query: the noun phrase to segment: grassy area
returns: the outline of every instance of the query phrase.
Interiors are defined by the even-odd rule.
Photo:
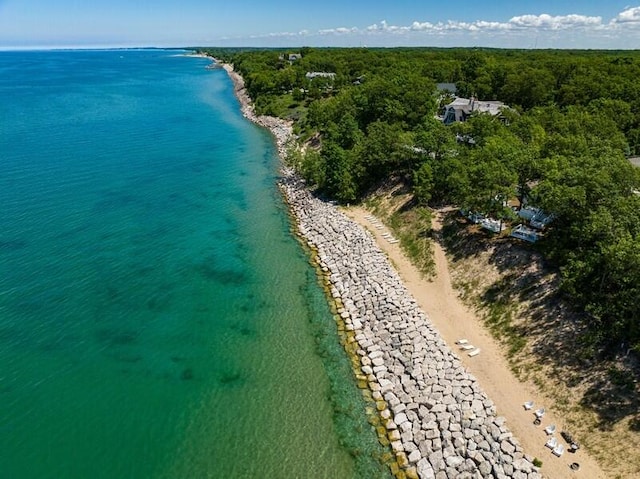
[[[256,112],[261,115],[267,115],[295,121],[297,122],[303,122],[306,117],[307,107],[304,101],[295,100],[292,93],[287,94],[266,96],[259,97],[255,104]]]
[[[434,273],[434,265],[431,232],[431,213],[428,208],[420,207],[411,207],[411,197],[405,194],[396,194],[381,196],[374,196],[367,199],[366,206],[379,218],[383,221],[396,238],[400,240],[400,245],[405,253],[422,274],[430,278]]]
[[[562,426],[579,438],[581,445],[597,459],[611,477],[636,477],[640,470],[640,457],[633,453],[640,445],[640,400],[637,377],[625,358],[604,358],[579,339],[587,332],[579,317],[562,300],[558,293],[558,275],[545,267],[536,250],[503,237],[488,234],[453,214],[444,222],[443,235],[454,283],[463,300],[477,311],[490,333],[500,341],[511,368],[519,379],[528,383],[548,398],[549,405],[563,420]],[[403,249],[426,275],[433,273],[431,214],[428,210],[416,208],[401,184],[377,192],[366,200],[365,206],[377,216],[401,242]],[[613,454],[609,445],[618,442],[620,453]],[[620,454],[628,459],[623,463],[619,461]]]
[[[604,354],[589,341],[585,319],[572,309],[558,293],[559,276],[542,261],[536,250],[503,237],[489,235],[457,217],[450,216],[444,225],[443,235],[454,283],[464,301],[475,309],[492,335],[500,341],[511,368],[519,379],[530,384],[546,397],[551,409],[562,419],[562,427],[570,431],[598,461],[610,477],[637,477],[640,472],[640,456],[634,453],[640,445],[640,389],[637,374],[638,366],[631,355],[622,351],[613,355]],[[618,444],[615,453],[609,446],[613,443]]]
[[[522,350],[526,345],[526,339],[523,337],[522,332],[515,324],[514,320],[517,313],[517,303],[512,296],[514,292],[512,282],[507,278],[503,278],[488,288],[479,300],[480,306],[485,312],[484,319],[493,336],[499,338],[503,343],[507,345],[507,351],[509,358],[513,357]]]

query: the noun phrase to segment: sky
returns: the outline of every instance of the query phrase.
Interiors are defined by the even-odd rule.
[[[124,47],[252,46],[267,47],[331,46],[374,47],[415,46],[464,47],[622,49],[640,49],[640,0],[623,1],[611,0],[390,0],[223,0],[0,0],[0,49]]]

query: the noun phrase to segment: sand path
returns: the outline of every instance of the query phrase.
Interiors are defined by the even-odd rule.
[[[549,478],[578,478],[597,479],[606,477],[595,461],[582,448],[575,454],[566,452],[558,459],[545,444],[548,438],[543,428],[554,423],[557,427],[557,439],[564,444],[559,432],[563,429],[562,417],[556,417],[550,409],[551,401],[541,396],[532,385],[520,382],[511,371],[499,345],[482,325],[474,313],[462,303],[452,286],[445,252],[439,243],[434,244],[436,275],[433,281],[426,280],[407,258],[398,245],[390,243],[382,234],[389,230],[376,228],[366,217],[370,212],[360,207],[350,207],[343,210],[346,214],[373,234],[380,248],[387,254],[408,289],[429,317],[432,323],[452,350],[457,352],[467,369],[474,375],[485,392],[495,403],[499,415],[507,418],[507,425],[520,442],[526,453],[538,458],[543,462],[540,473]],[[533,425],[535,417],[532,411],[524,411],[523,404],[527,401],[534,401],[535,408],[546,407],[546,413],[540,426]],[[481,350],[480,354],[472,358],[463,352],[454,342],[464,337],[472,344]],[[441,227],[440,218],[436,217],[433,224],[436,236]],[[569,467],[574,461],[580,464],[579,471],[574,471]]]

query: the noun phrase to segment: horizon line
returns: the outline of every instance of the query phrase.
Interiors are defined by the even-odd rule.
[[[470,46],[401,45],[387,46],[324,46],[302,45],[278,46],[251,46],[247,45],[241,46],[218,46],[214,45],[206,46],[202,45],[194,46],[153,46],[147,45],[143,46],[101,45],[86,46],[78,45],[48,45],[26,46],[6,46],[0,45],[0,52],[75,51],[103,51],[126,50],[183,50],[188,51],[198,49],[214,48],[225,49],[246,49],[277,50],[311,48],[320,49],[434,49],[479,49],[504,50],[542,51],[546,50],[569,51],[626,51],[631,52],[640,51],[640,48],[616,48],[610,47],[588,48],[572,47],[568,48],[554,47],[500,47],[476,45]]]

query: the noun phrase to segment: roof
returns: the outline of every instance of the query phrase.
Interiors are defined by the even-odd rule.
[[[334,78],[336,75],[336,73],[330,72],[307,72],[305,76],[309,79],[318,78],[318,77],[323,78]]]
[[[532,243],[537,241],[540,237],[540,233],[527,227],[523,225],[518,225],[511,231],[510,236],[527,241]]]
[[[475,111],[488,113],[492,115],[500,115],[500,109],[506,106],[503,102],[497,101],[480,101],[474,98],[468,99],[466,98],[456,97],[453,102],[449,103],[446,107],[447,109],[452,108],[463,111],[464,113],[468,115]]]
[[[446,91],[456,94],[457,90],[455,83],[437,83],[436,88],[440,91]]]

